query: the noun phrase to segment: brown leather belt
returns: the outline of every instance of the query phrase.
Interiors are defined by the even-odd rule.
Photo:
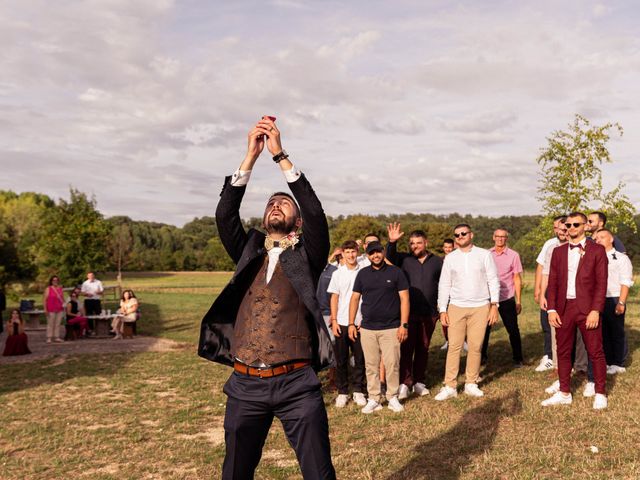
[[[235,360],[234,365],[234,370],[240,374],[262,378],[269,378],[289,373],[293,371],[310,365],[310,361],[298,361],[285,364],[274,367],[263,368],[251,367]]]

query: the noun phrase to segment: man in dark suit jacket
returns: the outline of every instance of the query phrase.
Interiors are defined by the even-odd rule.
[[[333,364],[333,351],[329,334],[315,296],[318,278],[325,265],[329,249],[328,225],[321,204],[304,175],[293,166],[281,146],[280,133],[271,118],[263,117],[249,134],[247,156],[233,176],[226,178],[216,213],[216,220],[221,241],[237,267],[235,274],[203,319],[198,354],[209,360],[235,367],[223,389],[228,398],[224,422],[226,449],[222,479],[251,479],[259,462],[264,443],[274,417],[280,418],[290,444],[294,447],[304,479],[335,479],[335,472],[331,461],[327,414],[316,372]],[[254,229],[244,231],[239,210],[249,176],[265,144],[287,180],[294,197],[284,192],[273,193],[268,202],[262,219],[267,235]],[[299,237],[297,233],[304,223],[304,235]]]
[[[575,341],[576,329],[579,328],[593,367],[596,394],[593,405],[594,410],[608,407],[605,387],[606,377],[606,364],[602,341],[602,326],[600,316],[604,309],[608,271],[608,264],[605,249],[594,242],[587,242],[585,235],[586,216],[578,211],[568,215],[566,226],[568,230],[569,242],[554,249],[551,260],[547,293],[547,310],[550,323],[556,330],[560,391],[541,403],[545,406],[571,403],[572,399],[570,391],[571,356]]]

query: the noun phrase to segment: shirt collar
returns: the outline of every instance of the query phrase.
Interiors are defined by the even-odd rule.
[[[578,244],[582,245],[583,249],[586,245],[586,236],[584,239],[577,244],[576,244],[572,242],[568,242],[569,245],[578,245]]]

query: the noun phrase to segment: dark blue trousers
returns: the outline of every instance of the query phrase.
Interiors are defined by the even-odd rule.
[[[327,415],[321,391],[320,381],[311,367],[305,367],[287,374],[265,379],[233,373],[226,383],[223,390],[228,397],[224,422],[226,450],[222,479],[227,480],[246,480],[253,479],[255,470],[260,460],[263,447],[274,417],[278,418],[282,424],[289,443],[295,451],[304,479],[333,480],[336,476],[331,459],[328,422]]]

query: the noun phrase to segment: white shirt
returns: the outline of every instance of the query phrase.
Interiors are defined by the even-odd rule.
[[[89,299],[95,299],[99,300],[103,291],[103,286],[100,280],[94,279],[93,282],[88,280],[84,281],[81,287],[81,292]]]
[[[555,248],[567,242],[562,242],[564,243],[558,243],[557,245],[553,245],[549,248],[547,249],[544,261],[543,266],[542,274],[548,276],[550,272],[550,268],[552,255]]]
[[[633,279],[632,264],[627,255],[612,248],[611,250],[607,251],[608,263],[608,280],[606,297],[620,297],[621,286],[624,285],[630,288],[634,284]]]
[[[571,248],[572,243],[569,241],[568,254],[568,266],[567,289],[567,299],[576,299],[576,277],[579,264],[581,257],[584,253],[584,249],[586,244],[586,238],[578,243],[582,245],[583,249],[577,248]],[[577,243],[572,245],[578,245]]]
[[[438,307],[441,313],[446,311],[449,303],[461,307],[477,307],[485,305],[490,302],[495,303],[499,302],[500,287],[496,264],[490,251],[473,245],[467,253],[457,249],[445,256],[439,283]]]
[[[271,280],[281,253],[282,253],[283,249],[279,247],[275,247],[268,251],[268,262],[266,278],[267,284]],[[234,173],[230,182],[233,187],[241,187],[247,185],[251,175],[251,170],[246,171],[237,169]],[[285,178],[288,183],[292,183],[299,179],[301,173],[294,165],[290,170],[282,171]]]
[[[552,247],[558,246],[560,242],[557,236],[546,241],[543,246],[536,260],[537,264],[544,265],[546,254],[547,256],[547,251]]]
[[[367,255],[365,254],[364,254],[357,257],[357,262],[358,264],[361,268],[366,267],[371,265],[371,263]]]
[[[345,265],[339,267],[333,274],[327,290],[330,294],[338,294],[338,304],[337,321],[340,326],[348,326],[349,318],[349,307],[355,279],[358,273],[363,267],[356,263],[355,269],[350,269]],[[360,308],[362,303],[361,298],[356,317],[355,324],[359,326],[362,320]]]

